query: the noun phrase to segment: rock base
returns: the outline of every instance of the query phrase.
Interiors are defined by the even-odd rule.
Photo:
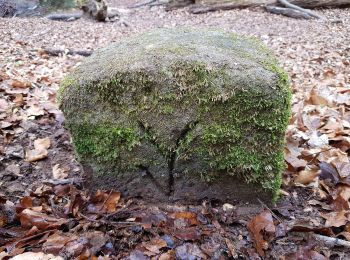
[[[209,201],[213,201],[221,203],[239,204],[246,203],[260,205],[259,200],[270,204],[273,194],[263,190],[257,184],[247,183],[242,177],[236,176],[230,176],[223,174],[211,181],[205,181],[198,175],[186,176],[180,176],[174,177],[172,190],[169,190],[168,181],[165,176],[155,176],[151,175],[145,171],[133,172],[126,173],[117,177],[113,175],[96,175],[90,166],[84,166],[84,170],[87,180],[86,184],[91,190],[104,189],[112,189],[120,191],[125,198],[134,198],[141,199],[147,202],[156,203],[178,202],[182,204],[198,204],[205,200]]]

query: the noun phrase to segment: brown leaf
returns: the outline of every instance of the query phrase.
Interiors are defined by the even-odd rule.
[[[346,200],[340,195],[339,195],[332,201],[331,205],[331,209],[335,211],[349,210],[349,202]]]
[[[260,214],[256,216],[251,220],[248,222],[247,226],[252,239],[254,241],[255,247],[257,251],[260,256],[265,256],[264,249],[265,251],[268,247],[268,241],[266,241],[270,239],[274,236],[276,229],[275,231],[275,227],[271,213],[269,211],[265,211]],[[268,238],[264,238],[264,234],[266,234]]]
[[[44,110],[42,109],[44,108],[38,107],[40,106],[33,104],[35,105],[30,106],[26,111],[27,116],[41,116],[45,114]]]
[[[34,150],[26,150],[26,161],[28,162],[32,162],[40,160],[46,158],[48,155],[48,151],[46,150],[50,147],[51,143],[49,138],[47,136],[46,138],[38,139],[34,141]]]
[[[34,142],[34,147],[36,150],[47,149],[50,147],[51,143],[50,139],[47,136],[46,138],[38,139],[37,138]]]
[[[350,212],[349,211],[341,210],[343,211],[336,212],[324,213],[320,213],[321,217],[322,217],[325,219],[326,219],[325,227],[339,227],[344,225],[350,220],[349,216]]]
[[[337,189],[338,191],[338,196],[341,196],[345,201],[349,201],[350,197],[350,186],[346,185],[339,185]]]
[[[78,239],[79,238],[74,235],[68,235],[68,236],[62,233],[54,233],[53,235],[49,236],[45,243],[43,244],[43,248],[42,248],[45,253],[51,253],[57,255],[58,255],[62,248],[70,241]]]
[[[30,209],[25,209],[19,214],[19,218],[22,226],[27,228],[31,228],[32,226],[36,226],[39,230],[44,230],[50,227],[52,228],[54,227],[58,227],[67,221],[67,220],[63,219],[59,219],[52,216],[49,216],[43,213],[37,212]]]
[[[36,150],[26,150],[26,161],[28,162],[32,162],[44,159],[48,156],[48,151],[45,149],[39,149],[41,150],[34,149]]]
[[[343,178],[345,178],[349,176],[350,174],[350,163],[346,162],[336,162],[338,163],[333,163],[333,166],[334,164],[338,172],[340,177]]]
[[[29,88],[33,85],[30,82],[26,81],[22,81],[14,79],[13,81],[12,79],[12,84],[11,82],[12,87],[17,88]]]
[[[304,170],[299,172],[297,177],[295,178],[294,182],[297,183],[305,185],[309,184],[314,181],[317,176],[318,176],[320,172],[317,168],[311,169],[313,168],[308,168]]]
[[[120,192],[114,191],[108,191],[98,190],[95,194],[95,195],[91,197],[90,202],[88,206],[88,211],[92,213],[101,213],[106,212],[111,213],[116,211],[116,208],[121,196]]]
[[[198,225],[197,217],[195,213],[186,211],[188,212],[175,212],[169,215],[170,218],[180,219],[184,219],[187,220],[189,225]]]
[[[160,253],[160,249],[166,247],[167,245],[166,241],[162,239],[158,238],[154,238],[150,241],[141,243],[143,244],[141,245],[149,251],[153,253],[158,254]]]
[[[25,252],[27,253],[20,254],[10,259],[17,260],[29,260],[27,259],[34,260],[64,260],[64,258],[60,256],[55,256],[51,254],[45,254],[42,252]]]
[[[22,94],[20,92],[19,94],[15,94],[15,99],[13,101],[16,105],[18,107],[22,106],[24,103],[24,99]]]
[[[55,164],[52,169],[52,174],[54,179],[64,179],[69,176],[68,175],[67,170],[63,168],[60,168],[60,164]]]
[[[29,196],[27,196],[23,197],[20,201],[20,205],[25,209],[25,208],[29,208],[33,206],[33,198]]]
[[[111,192],[105,204],[105,208],[107,209],[107,213],[111,213],[116,211],[117,205],[119,201],[121,196],[120,192],[112,191],[114,192]]]

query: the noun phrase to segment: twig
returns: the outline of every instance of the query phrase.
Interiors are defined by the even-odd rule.
[[[58,185],[73,184],[79,184],[83,183],[83,180],[81,179],[64,179],[60,180],[43,180],[42,182],[45,184],[53,185],[54,186]]]
[[[276,215],[267,205],[258,198],[259,203],[265,208],[270,211],[270,212],[274,218],[275,217],[281,224],[283,222],[281,218]]]
[[[337,238],[330,237],[317,234],[313,234],[313,236],[316,240],[324,242],[325,244],[326,245],[330,247],[341,246],[345,247],[350,248],[350,242]]]

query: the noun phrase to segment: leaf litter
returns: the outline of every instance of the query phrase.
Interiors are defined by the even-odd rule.
[[[249,9],[194,15],[188,14],[185,9],[166,13],[162,7],[132,9],[124,13],[129,26],[111,23],[101,24],[82,19],[68,24],[36,18],[26,19],[0,19],[0,54],[4,61],[0,65],[0,186],[0,257],[5,259],[15,255],[19,259],[219,259],[231,258],[318,259],[349,259],[350,227],[350,164],[349,160],[350,144],[350,50],[348,44],[348,37],[350,33],[350,9],[318,10],[326,16],[338,18],[344,22],[337,24],[315,21],[301,21],[264,13],[258,9]],[[146,205],[137,200],[125,200],[118,191],[98,191],[92,194],[82,186],[83,173],[79,164],[75,159],[69,136],[63,126],[64,119],[55,102],[59,82],[65,74],[80,62],[81,57],[64,54],[56,57],[49,56],[41,52],[42,47],[51,47],[93,50],[133,33],[159,27],[161,24],[168,27],[185,26],[218,26],[237,33],[257,36],[275,51],[290,76],[293,92],[291,121],[286,134],[285,157],[287,168],[283,176],[282,197],[276,206],[264,205],[254,210],[251,205],[242,207],[234,202],[205,202],[199,206],[188,206],[171,207],[160,205]],[[129,1],[120,2],[112,1],[115,5],[129,4]]]

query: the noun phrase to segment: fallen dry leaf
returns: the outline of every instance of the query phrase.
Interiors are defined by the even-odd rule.
[[[26,228],[30,228],[34,226],[41,230],[44,230],[50,227],[51,228],[57,227],[68,221],[65,219],[59,219],[52,216],[49,216],[46,214],[34,211],[30,209],[25,209],[19,214],[19,218],[22,226]]]
[[[64,258],[60,256],[55,256],[51,254],[46,254],[42,252],[27,252],[16,256],[10,259],[15,260],[29,260],[27,259],[34,260],[64,260]]]
[[[64,179],[69,176],[68,175],[67,170],[66,170],[62,168],[60,168],[60,164],[55,164],[52,169],[52,174],[54,179]]]
[[[12,84],[11,82],[12,87],[17,88],[29,88],[33,85],[30,82],[26,81],[22,81],[14,79],[13,81],[12,79]]]
[[[108,191],[98,190],[95,194],[91,199],[89,205],[88,203],[88,208],[89,212],[106,212],[110,213],[115,212],[119,201],[121,196],[120,192],[114,191]]]
[[[316,168],[310,169],[312,168],[308,168],[302,171],[298,172],[298,176],[294,179],[294,182],[297,183],[305,185],[309,184],[314,181],[317,176],[318,176],[320,172],[318,168]]]
[[[48,151],[45,149],[41,149],[39,150],[26,150],[26,161],[29,162],[33,162],[44,159],[48,156]]]
[[[264,249],[265,251],[268,247],[268,240],[272,238],[274,235],[276,230],[273,221],[271,213],[269,211],[265,211],[251,219],[248,223],[247,226],[248,229],[257,251],[260,256],[265,256]],[[264,236],[265,234],[266,238]]]
[[[346,162],[342,162],[336,163],[338,162],[333,162],[333,164],[336,168],[340,177],[343,178],[345,178],[349,176],[350,174],[350,163]]]
[[[36,139],[34,142],[34,148],[38,150],[43,149],[48,149],[50,147],[51,143],[50,139],[47,136],[46,138]]]
[[[177,219],[183,219],[187,220],[189,225],[197,225],[198,223],[196,214],[192,212],[188,212],[189,211],[185,212],[175,212],[171,214],[170,215],[169,217]]]
[[[150,241],[142,243],[142,246],[148,250],[149,251],[153,253],[158,254],[160,253],[160,249],[161,249],[167,246],[167,244],[165,240],[159,238],[155,238]]]
[[[350,219],[350,212],[348,211],[343,210],[338,212],[323,213],[319,214],[325,219],[326,219],[325,227],[339,227],[345,225]]]
[[[31,150],[27,149],[26,152],[26,161],[28,162],[32,162],[44,159],[45,158],[48,156],[48,151],[46,150],[50,147],[51,143],[50,139],[47,136],[46,138],[38,139],[34,141],[34,150]]]

